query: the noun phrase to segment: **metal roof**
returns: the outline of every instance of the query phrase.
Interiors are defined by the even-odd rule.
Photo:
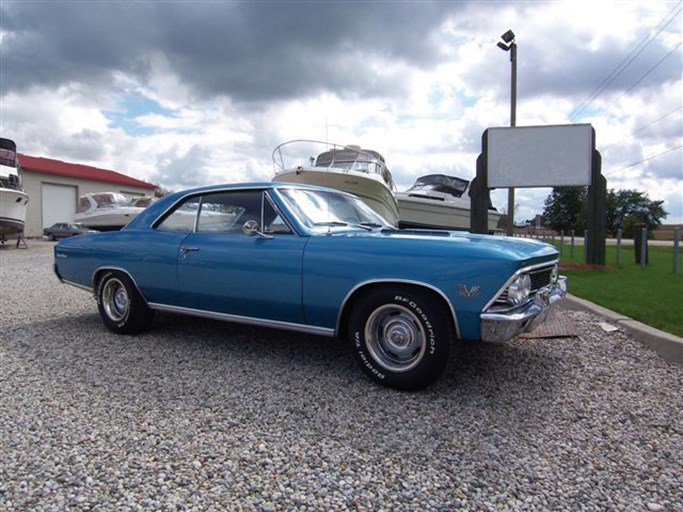
[[[139,180],[115,171],[77,164],[46,158],[28,156],[20,153],[18,157],[22,170],[26,171],[80,179],[105,182],[119,185],[151,189],[156,189],[156,185],[145,181]]]

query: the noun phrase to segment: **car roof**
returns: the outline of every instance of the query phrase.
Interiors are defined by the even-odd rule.
[[[259,189],[263,190],[280,189],[302,189],[328,191],[344,195],[351,195],[346,192],[334,189],[312,185],[293,183],[265,182],[247,182],[243,183],[234,183],[210,185],[192,188],[176,192],[164,197],[153,203],[131,221],[128,226],[132,228],[139,228],[144,226],[148,226],[157,219],[162,214],[178,202],[190,196],[215,192],[234,190],[248,190]]]

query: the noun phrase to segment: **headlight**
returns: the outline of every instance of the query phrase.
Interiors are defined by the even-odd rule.
[[[551,272],[550,280],[550,284],[552,285],[556,284],[558,280],[559,274],[558,264],[555,264]]]
[[[509,305],[514,306],[522,304],[528,300],[531,287],[531,280],[528,274],[522,274],[517,276],[508,287],[507,294],[507,302]]]

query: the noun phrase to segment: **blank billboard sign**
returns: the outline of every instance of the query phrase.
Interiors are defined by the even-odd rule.
[[[488,128],[488,154],[487,158],[488,188],[517,188],[590,185],[593,148],[593,131],[590,123],[569,125],[498,128]]]

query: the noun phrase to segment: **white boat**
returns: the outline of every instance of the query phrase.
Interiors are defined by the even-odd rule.
[[[25,227],[27,204],[29,200],[28,196],[22,189],[20,166],[18,162],[15,142],[9,139],[0,138],[0,240],[5,241],[7,235],[22,235]]]
[[[294,140],[282,144],[275,148],[272,155],[275,174],[273,181],[314,185],[327,187],[348,192],[357,196],[393,226],[398,226],[399,208],[394,194],[395,185],[382,155],[376,151],[364,149],[354,145],[343,145],[311,140]]]
[[[119,230],[137,215],[144,210],[144,207],[136,206],[132,206],[130,201],[124,194],[113,192],[88,193],[80,197],[78,209],[74,217],[74,222],[81,223],[89,228],[104,231]]]
[[[406,228],[418,228],[460,230],[470,230],[470,182],[461,178],[438,174],[424,175],[417,179],[414,185],[407,190],[396,194],[400,211],[399,220],[399,227]],[[496,232],[498,228],[498,222],[501,216],[490,203],[489,208],[488,227],[490,233]]]

